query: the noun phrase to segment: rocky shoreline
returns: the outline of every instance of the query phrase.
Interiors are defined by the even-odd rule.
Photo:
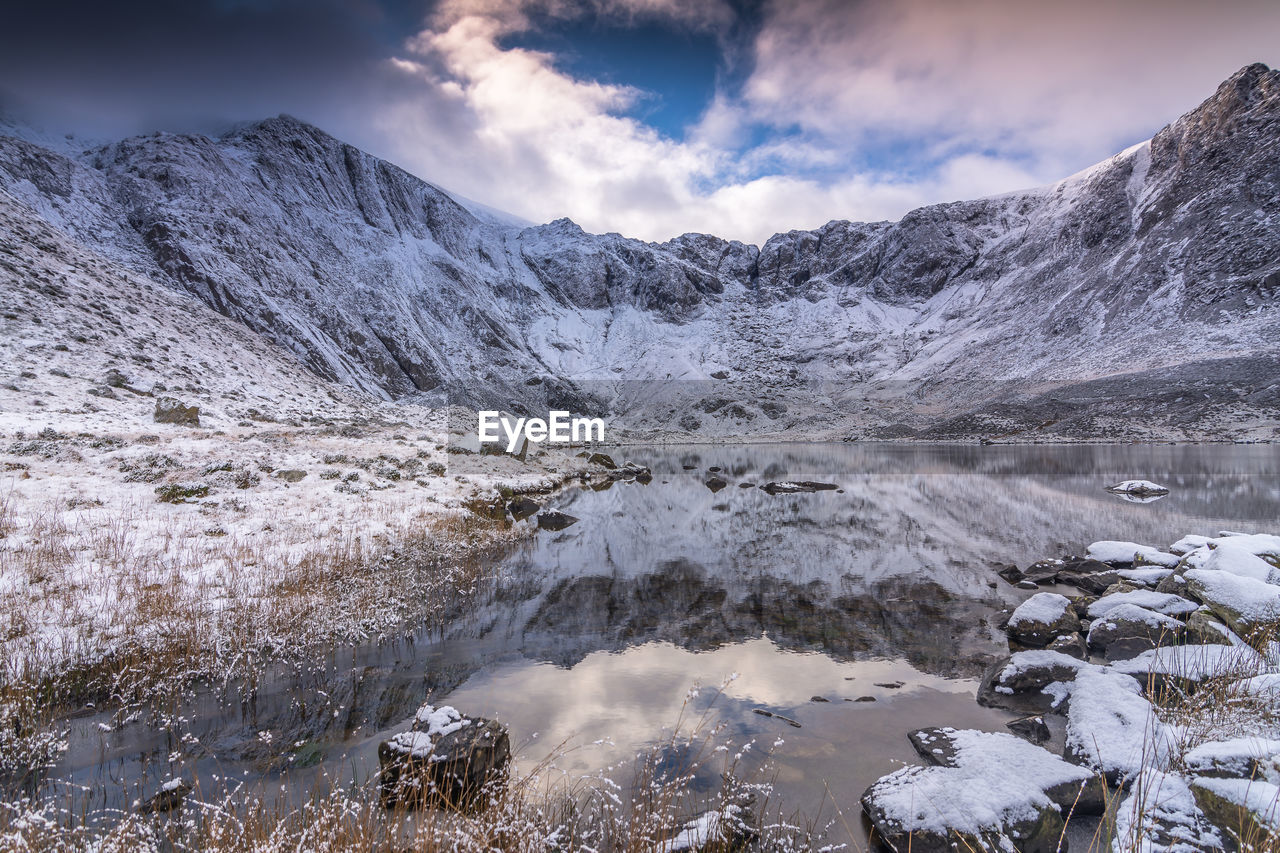
[[[1096,541],[1083,556],[1039,561],[1025,569],[1005,568],[1000,575],[1011,584],[1039,590],[1006,616],[1011,654],[990,667],[979,688],[978,703],[1029,714],[1009,724],[1010,734],[936,728],[910,732],[909,739],[926,764],[904,767],[879,779],[862,795],[862,806],[880,844],[894,851],[1009,850],[1031,853],[1066,850],[1071,822],[1093,821],[1095,838],[1117,850],[1274,850],[1280,834],[1280,536],[1223,532],[1215,537],[1188,535],[1164,550],[1131,542]],[[1053,591],[1074,586],[1074,594]]]

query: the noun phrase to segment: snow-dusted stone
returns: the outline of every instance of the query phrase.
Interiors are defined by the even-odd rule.
[[[910,732],[908,737],[918,754],[928,762],[937,766],[955,768],[980,765],[995,770],[989,756],[999,755],[1006,772],[1021,777],[1026,784],[1039,786],[1049,799],[1065,812],[1075,811],[1080,814],[1101,814],[1105,809],[1105,789],[1099,777],[1091,771],[1067,762],[1039,746],[1012,734],[983,732],[974,730],[959,730],[949,727],[936,727]]]
[[[1012,566],[1000,572],[1000,575],[1011,583],[1016,583],[1023,580],[1029,580],[1039,584],[1058,582],[1075,585],[1076,579],[1084,575],[1110,571],[1111,567],[1098,561],[1085,558],[1068,557],[1063,559],[1048,559],[1038,561],[1023,569]]]
[[[1104,540],[1090,544],[1086,552],[1088,557],[1115,566],[1126,566],[1136,564],[1148,564],[1173,568],[1178,565],[1179,557],[1159,550],[1153,547],[1131,542]]]
[[[428,704],[421,707],[415,717],[412,730],[395,735],[379,745],[378,754],[380,767],[379,784],[383,804],[401,803],[413,805],[424,805],[441,802],[456,806],[465,806],[489,783],[498,777],[510,757],[509,739],[505,727],[495,721],[479,718],[467,719],[451,706],[436,707]]]
[[[599,465],[607,469],[612,470],[618,467],[612,457],[607,454],[596,452],[590,454],[587,459],[588,463]]]
[[[1218,829],[1210,823],[1197,805],[1186,779],[1176,774],[1147,768],[1133,781],[1130,791],[1117,807],[1115,818],[1115,830],[1112,846],[1113,853],[1204,853],[1223,849],[1223,837]]]
[[[1142,497],[1167,495],[1171,491],[1167,487],[1148,480],[1137,479],[1123,481],[1107,487],[1106,491]]]
[[[987,743],[988,749],[971,750],[972,758],[959,766],[904,767],[876,781],[861,797],[863,809],[885,846],[900,853],[951,853],[956,850],[1016,850],[1025,853],[1050,853],[1057,850],[1064,825],[1061,809],[1044,792],[1044,788],[1073,783],[1065,762],[1023,766],[1026,757],[1021,748],[1045,751],[1005,734],[1003,743]]]
[[[1280,786],[1263,779],[1234,779],[1197,777],[1189,783],[1196,803],[1209,821],[1221,831],[1225,837],[1234,838],[1253,843],[1255,849],[1272,849],[1259,846],[1280,835]]]
[[[1227,623],[1232,630],[1246,638],[1260,625],[1280,619],[1280,586],[1265,583],[1256,579],[1222,571],[1198,569],[1187,572],[1188,591],[1199,599]]]
[[[1280,738],[1250,737],[1239,737],[1226,740],[1204,743],[1187,752],[1183,758],[1188,771],[1198,776],[1245,779],[1273,777],[1280,772]]]
[[[1149,590],[1134,590],[1132,591],[1108,594],[1090,604],[1087,609],[1088,616],[1093,619],[1098,619],[1107,615],[1110,610],[1121,605],[1134,605],[1167,616],[1178,616],[1187,615],[1198,609],[1199,604],[1177,595],[1157,592]]]
[[[1141,687],[1134,678],[1109,668],[1090,667],[1079,672],[1074,682],[1067,687],[1070,695],[1064,755],[1068,760],[1103,773],[1112,785],[1135,777],[1145,767],[1166,768],[1174,746],[1173,732],[1157,718],[1152,705],[1142,694]]]
[[[1077,632],[1081,626],[1069,598],[1056,593],[1042,592],[1030,597],[1015,609],[1005,629],[1010,638],[1026,646],[1043,647],[1060,634]]]
[[[1181,621],[1132,604],[1121,604],[1111,608],[1103,615],[1092,622],[1086,638],[1090,649],[1104,653],[1108,660],[1121,660],[1131,658],[1158,645],[1170,645],[1180,642],[1185,632],[1185,626]]]
[[[1258,674],[1264,666],[1263,658],[1247,645],[1234,646],[1218,644],[1159,647],[1142,653],[1131,659],[1117,662],[1112,667],[1115,671],[1137,677],[1145,683],[1152,676],[1175,680],[1183,687],[1190,688],[1210,678],[1242,678]]]
[[[1058,578],[1059,583],[1069,584],[1090,595],[1101,595],[1118,583],[1124,580],[1120,575],[1118,570],[1108,568],[1107,570],[1089,574],[1072,575],[1060,574]]]
[[[1045,711],[1054,703],[1054,697],[1044,693],[1043,689],[1052,683],[1073,681],[1080,669],[1094,666],[1060,652],[1045,650],[1035,650],[1016,653],[993,664],[984,675],[977,692],[977,702],[985,706],[1027,711]]]

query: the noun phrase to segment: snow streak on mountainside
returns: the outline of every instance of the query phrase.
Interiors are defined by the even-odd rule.
[[[1280,307],[1280,74],[1255,64],[1234,75],[1206,102],[1143,144],[1053,186],[988,199],[923,207],[895,223],[832,222],[815,231],[778,234],[759,248],[706,235],[685,235],[660,245],[584,232],[567,219],[526,229],[495,216],[479,218],[447,193],[296,120],[280,116],[215,138],[153,134],[67,155],[15,137],[0,137],[0,185],[75,240],[141,274],[180,287],[296,354],[317,374],[389,398],[427,394],[520,407],[641,399],[633,380],[700,380],[645,410],[646,426],[725,433],[866,429],[873,435],[901,420],[900,434],[981,434],[1001,431],[999,418],[979,411],[1000,400],[1011,432],[1035,423],[1073,423],[1067,434],[1105,434],[1127,417],[1238,435],[1252,434],[1240,413],[1272,412],[1280,402]],[[901,388],[930,402],[909,413]],[[1209,384],[1181,396],[1195,377]]]

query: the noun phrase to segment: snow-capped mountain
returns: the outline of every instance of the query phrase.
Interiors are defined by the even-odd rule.
[[[247,125],[219,138],[154,134],[80,151],[54,151],[18,136],[0,136],[0,188],[72,239],[139,274],[178,287],[293,353],[318,375],[391,399],[420,395],[534,408],[548,404],[629,411],[642,426],[704,432],[956,436],[1037,430],[1045,435],[1138,435],[1158,424],[1167,435],[1255,436],[1273,431],[1280,390],[1280,73],[1255,64],[1230,77],[1210,99],[1142,144],[1051,186],[986,199],[924,207],[893,223],[832,222],[819,229],[778,234],[759,247],[693,233],[659,244],[585,232],[567,219],[531,228],[460,202],[444,191],[288,116]]]

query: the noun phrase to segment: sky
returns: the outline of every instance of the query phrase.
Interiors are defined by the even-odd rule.
[[[818,227],[831,219],[892,220],[921,205],[989,195],[1051,183],[1143,140],[1212,94],[1218,83],[1251,62],[1280,63],[1280,4],[1270,0],[1071,0],[412,0],[148,0],[112,3],[47,1],[10,7],[0,28],[0,109],[50,131],[103,140],[156,130],[218,134],[239,122],[290,113],[466,198],[538,223],[567,215],[587,229],[659,241],[693,230],[758,244],[775,232]]]

